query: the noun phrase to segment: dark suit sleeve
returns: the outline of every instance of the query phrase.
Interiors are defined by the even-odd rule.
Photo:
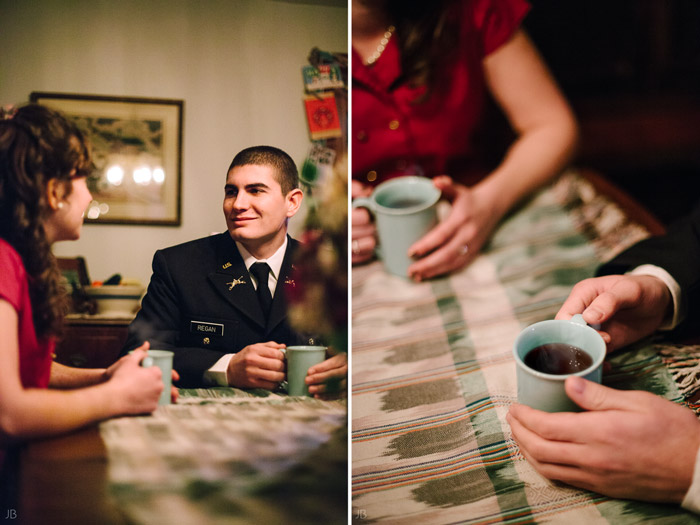
[[[184,302],[179,295],[179,289],[172,276],[165,258],[161,251],[156,251],[152,265],[153,273],[146,294],[143,299],[141,309],[129,327],[127,340],[122,350],[122,355],[148,341],[152,349],[170,350],[174,352],[174,366],[181,378],[177,385],[181,387],[201,387],[203,383],[203,374],[223,355],[219,352],[205,349],[179,346],[183,316],[180,306]]]
[[[692,214],[672,226],[666,235],[648,238],[636,244],[599,268],[598,275],[619,274],[624,273],[642,264],[651,264],[664,268],[680,285],[682,292],[682,300],[687,316],[680,328],[683,334],[698,331],[700,323],[700,203],[697,204]]]

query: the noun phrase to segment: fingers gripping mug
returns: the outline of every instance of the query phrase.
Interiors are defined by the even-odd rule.
[[[159,405],[166,405],[171,404],[171,394],[172,374],[173,352],[163,350],[149,349],[146,357],[142,360],[141,365],[143,367],[157,366],[162,371],[162,381],[164,387],[159,399]]]
[[[569,320],[547,320],[530,325],[521,332],[514,344],[513,353],[516,364],[517,388],[518,402],[546,412],[580,411],[580,409],[566,394],[564,384],[567,377],[574,375],[599,383],[602,378],[602,366],[606,353],[606,344],[598,332],[586,324],[581,315],[577,314]]]
[[[369,197],[360,197],[353,200],[353,208],[365,207],[374,218],[379,242],[378,255],[382,260],[387,271],[393,274],[406,277],[408,268],[413,261],[408,252],[409,247],[437,224],[437,203],[440,197],[440,192],[428,178],[416,176],[406,176],[389,180],[378,185]]]

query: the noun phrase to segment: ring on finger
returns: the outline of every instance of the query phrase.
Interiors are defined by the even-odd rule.
[[[458,248],[458,254],[463,256],[467,254],[469,250],[468,246],[465,242],[461,247]]]

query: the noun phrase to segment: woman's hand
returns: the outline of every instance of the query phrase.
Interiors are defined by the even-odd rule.
[[[441,190],[443,197],[451,203],[452,208],[447,218],[410,247],[409,254],[418,259],[408,269],[409,276],[414,280],[419,281],[456,270],[465,266],[477,256],[501,216],[494,204],[481,197],[479,191],[455,182],[449,176],[443,175],[433,178],[434,185]]]
[[[114,374],[114,371],[119,367],[123,365],[122,360],[128,356],[124,356],[119,360],[114,363],[108,368],[104,371],[103,380],[105,381],[109,380]],[[178,388],[173,385],[171,388],[171,402],[176,403],[179,396],[179,392]],[[177,382],[180,378],[179,373],[173,369],[171,377],[173,382]],[[146,341],[139,347],[135,350],[142,350],[146,351],[149,349],[150,345],[148,341]]]
[[[107,385],[114,390],[114,400],[117,405],[115,414],[140,414],[153,412],[157,408],[160,395],[163,389],[162,376],[161,370],[157,366],[142,367],[140,363],[146,357],[149,344],[146,342],[131,353],[123,357],[107,369],[105,373],[107,377]]]
[[[376,239],[376,229],[368,210],[364,208],[353,208],[352,213],[352,239],[351,243],[352,253],[352,264],[356,264],[366,262],[373,258],[377,242]],[[358,181],[352,180],[351,193],[353,199],[361,196],[365,197],[370,195],[372,191],[371,187],[364,185]]]
[[[104,370],[103,377],[103,381],[107,381],[112,378],[116,370],[123,366],[128,360],[128,355],[122,357]],[[133,352],[140,351],[147,352],[150,347],[150,343],[147,341],[137,348],[133,350]],[[140,363],[145,356],[145,353],[138,362]]]

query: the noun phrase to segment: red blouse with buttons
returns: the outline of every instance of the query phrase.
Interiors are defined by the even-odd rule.
[[[33,320],[32,307],[30,299],[28,277],[20,256],[14,248],[2,238],[0,241],[0,299],[8,302],[16,310],[18,318],[19,370],[21,382],[24,388],[48,388],[51,366],[55,343],[53,338],[37,338]]]
[[[6,301],[16,310],[18,318],[19,370],[21,383],[24,388],[48,388],[55,341],[51,338],[38,339],[34,326],[28,283],[28,276],[20,256],[14,248],[4,240],[0,238],[0,300]],[[0,444],[0,473],[5,462],[6,448]],[[1,333],[0,337],[7,337]],[[6,366],[3,362],[0,366]]]
[[[429,98],[421,102],[414,102],[425,90],[424,86],[414,87],[404,84],[390,92],[389,87],[401,73],[398,42],[399,34],[393,35],[379,59],[372,66],[364,65],[359,55],[353,49],[352,76],[352,162],[353,178],[369,184],[375,184],[392,177],[416,173],[431,177],[441,174],[447,174],[459,178],[460,174],[453,171],[456,166],[464,167],[473,152],[471,142],[472,135],[479,122],[485,99],[485,84],[482,59],[503,44],[514,34],[530,7],[524,0],[463,0],[461,8],[462,19],[458,47],[447,77],[450,81],[436,86]]]

